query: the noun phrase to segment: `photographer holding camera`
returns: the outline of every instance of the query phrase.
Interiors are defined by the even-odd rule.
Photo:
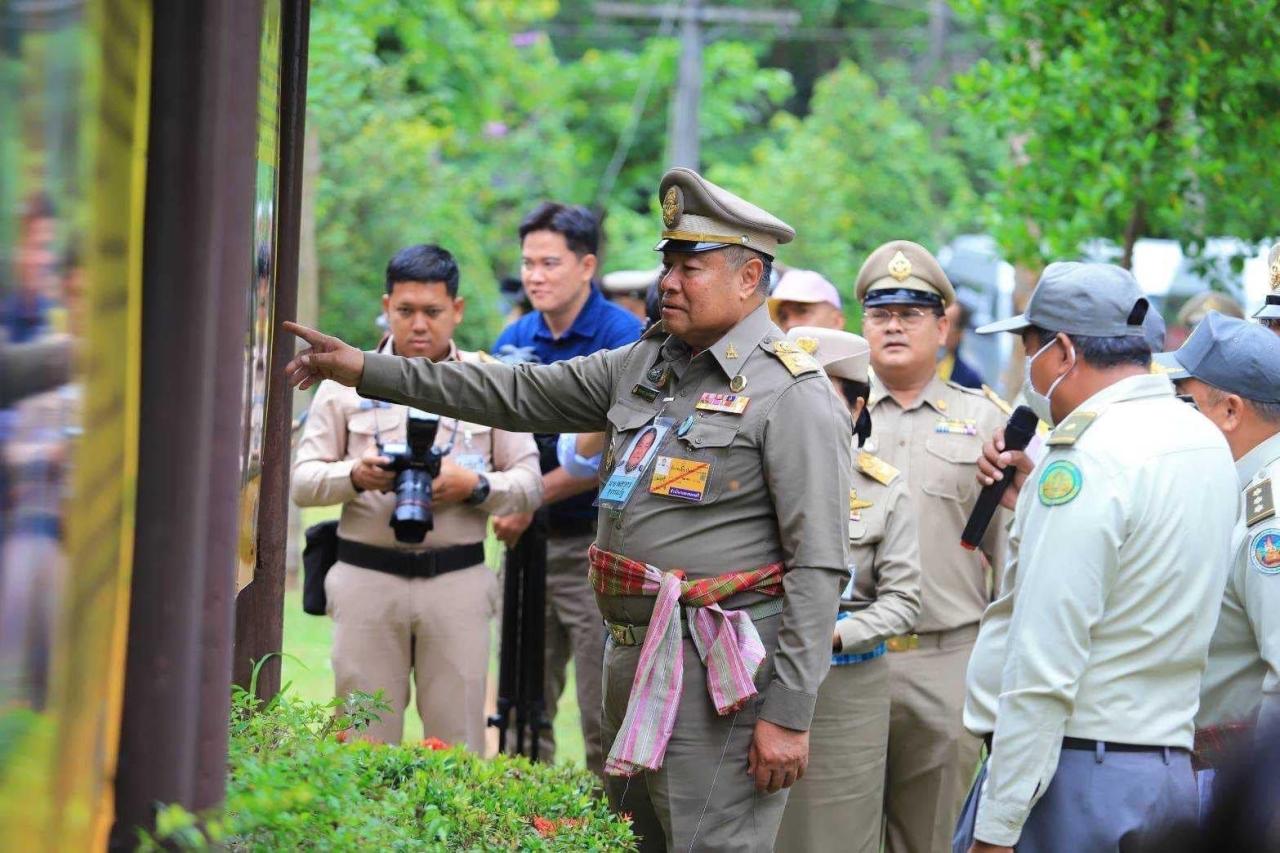
[[[298,506],[344,505],[338,527],[337,558],[324,581],[328,613],[334,620],[332,657],[337,695],[382,690],[391,709],[364,732],[370,740],[399,743],[412,673],[425,735],[484,752],[486,678],[489,665],[490,621],[496,612],[499,595],[496,576],[483,562],[487,516],[531,511],[541,502],[542,484],[537,447],[531,435],[494,429],[360,397],[354,390],[326,381],[317,390],[294,462],[292,496]],[[464,300],[458,297],[459,268],[449,252],[434,245],[417,245],[400,250],[387,265],[384,304],[390,334],[377,351],[438,361],[478,361],[482,355],[457,350],[452,333],[463,318]]]

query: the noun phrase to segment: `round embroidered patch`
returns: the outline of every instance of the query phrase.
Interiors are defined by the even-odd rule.
[[[1251,561],[1257,570],[1267,575],[1280,574],[1280,529],[1268,528],[1259,532],[1252,537],[1249,547]]]
[[[1076,465],[1066,460],[1056,460],[1047,466],[1040,478],[1038,492],[1040,501],[1047,506],[1055,506],[1071,502],[1079,493],[1082,486],[1082,474]]]

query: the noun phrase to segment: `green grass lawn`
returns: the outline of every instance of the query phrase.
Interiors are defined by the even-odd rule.
[[[282,681],[293,695],[312,700],[326,700],[333,695],[334,681],[330,658],[332,623],[329,618],[306,615],[302,610],[300,584],[291,579],[285,598]],[[583,764],[584,754],[572,666],[554,726],[557,744],[557,763]],[[423,737],[422,726],[411,697],[405,720],[404,740],[416,742]],[[326,518],[336,517],[337,507],[327,508],[310,508],[302,510],[303,528]],[[498,625],[495,621],[489,677],[492,696],[498,670]],[[492,539],[486,546],[490,566],[498,565],[501,549]],[[490,749],[497,749],[495,738]]]

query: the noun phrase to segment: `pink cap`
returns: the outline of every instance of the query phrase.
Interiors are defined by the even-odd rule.
[[[842,308],[840,295],[833,284],[817,272],[809,270],[792,269],[786,272],[769,298],[771,304],[788,301],[806,303],[826,302],[838,309]]]

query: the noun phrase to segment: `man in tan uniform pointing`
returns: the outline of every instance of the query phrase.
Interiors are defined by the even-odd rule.
[[[686,169],[667,172],[659,188],[663,217],[662,320],[634,345],[550,365],[435,364],[361,352],[339,340],[289,323],[285,327],[311,344],[286,368],[290,382],[306,387],[324,377],[355,386],[365,396],[409,403],[440,414],[503,428],[553,432],[607,431],[591,578],[609,634],[605,656],[604,727],[610,795],[617,808],[631,812],[645,850],[771,850],[790,785],[804,773],[817,689],[829,666],[831,633],[846,569],[851,423],[816,360],[781,335],[765,309],[765,288],[776,247],[795,236],[790,226]],[[640,438],[651,433],[639,464],[627,467]]]

